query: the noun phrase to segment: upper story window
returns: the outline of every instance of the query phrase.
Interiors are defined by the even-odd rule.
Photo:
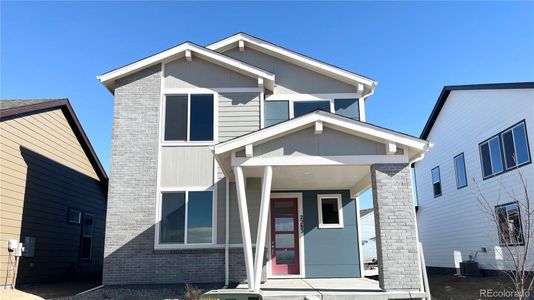
[[[322,110],[327,112],[331,112],[330,105],[330,101],[297,101],[293,102],[293,108],[294,116],[295,118],[309,113],[318,110]]]
[[[509,128],[481,143],[479,145],[483,178],[485,179],[531,162],[528,140],[526,133],[526,125],[524,120],[519,123]]]
[[[214,141],[214,94],[184,94],[182,95],[167,95],[165,99],[164,112],[165,116],[164,121],[164,141]]]
[[[431,170],[432,183],[433,187],[433,191],[434,197],[438,197],[442,195],[442,189],[441,182],[439,165]]]
[[[464,153],[462,153],[454,157],[454,164],[455,168],[456,180],[457,189],[463,188],[464,187],[468,185],[467,181],[466,170],[465,164]]]
[[[497,215],[498,227],[499,241],[501,246],[507,245],[510,246],[515,246],[524,245],[520,210],[518,204],[515,202],[506,204],[495,206],[496,217]]]
[[[265,114],[264,125],[265,127],[269,126],[285,121],[289,119],[289,101],[283,100],[278,101],[265,101]]]
[[[334,113],[357,120],[359,120],[359,101],[355,97],[350,99],[315,100],[266,100],[264,106],[265,110],[264,115],[264,127],[270,126],[287,120],[292,118],[301,116],[317,110],[321,110]]]
[[[160,201],[161,220],[159,223],[159,244],[212,244],[213,220],[213,191],[174,191],[172,192],[162,192]]]

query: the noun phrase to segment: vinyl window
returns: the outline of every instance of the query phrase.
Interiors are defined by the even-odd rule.
[[[434,197],[438,197],[442,195],[442,188],[441,181],[439,165],[431,170],[432,183],[433,187],[433,191]]]
[[[358,99],[335,99],[334,101],[334,105],[335,113],[343,116],[357,120],[359,120],[359,106]]]
[[[342,200],[341,195],[337,194],[332,195],[318,195],[318,210],[319,224],[319,228],[343,228],[343,219]]]
[[[94,215],[88,213],[84,213],[83,218],[83,224],[81,241],[80,252],[80,259],[85,260],[90,260],[92,252],[92,245],[94,229]]]
[[[498,223],[498,227],[499,241],[501,246],[517,246],[524,245],[520,210],[517,202],[513,202],[506,204],[500,205],[495,207],[495,211],[497,216]]]
[[[289,119],[289,101],[281,100],[276,101],[266,101],[264,109],[265,109],[265,114],[264,125],[265,127],[269,126],[285,121]]]
[[[81,222],[81,218],[82,214],[81,211],[75,209],[69,208],[68,211],[67,218],[67,222],[73,224],[80,224]]]
[[[181,94],[179,95],[168,95],[165,97],[164,112],[164,141],[214,141],[214,94]]]
[[[457,189],[459,189],[468,186],[467,179],[465,162],[464,153],[462,153],[454,157],[454,163],[456,179],[456,183]]]
[[[179,244],[183,245],[188,244],[212,244],[213,240],[213,191],[178,191],[174,192],[161,192],[159,232],[159,244]]]

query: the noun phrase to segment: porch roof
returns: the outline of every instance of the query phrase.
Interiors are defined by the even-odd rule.
[[[232,167],[236,165],[249,166],[269,165],[276,166],[363,166],[375,163],[388,162],[410,163],[421,158],[424,153],[430,146],[429,142],[409,135],[375,125],[319,110],[310,113],[218,144],[211,148],[221,168],[228,178],[233,178]],[[255,152],[259,145],[267,145],[271,141],[282,138],[290,141],[293,137],[289,135],[305,130],[309,130],[313,127],[315,135],[328,134],[332,135],[337,132],[354,145],[357,141],[375,143],[377,147],[384,147],[381,153],[362,153],[360,146],[344,147],[343,153],[332,154],[300,153],[296,156],[283,154],[258,156]],[[336,142],[335,137],[328,142]],[[301,141],[295,140],[296,145]]]

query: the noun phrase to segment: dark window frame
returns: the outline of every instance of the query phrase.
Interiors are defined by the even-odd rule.
[[[464,152],[461,153],[453,157],[453,161],[455,172],[456,180],[456,184],[457,190],[464,188],[468,186],[467,167],[465,161],[465,156]],[[457,168],[456,159],[460,157],[461,156],[462,157],[463,165],[464,166],[463,170],[465,178],[465,185],[459,185],[458,169]]]
[[[82,211],[78,209],[69,207],[67,211],[67,223],[69,224],[80,225],[82,220]],[[77,222],[73,221],[70,220],[70,213],[72,212],[77,212],[78,214],[78,220]]]
[[[431,169],[431,177],[432,189],[434,197],[435,198],[437,198],[443,195],[443,188],[441,176],[440,169],[439,165]],[[438,173],[439,179],[439,181],[435,182],[434,183],[433,175],[433,171],[436,170],[436,168]],[[440,193],[438,194],[437,195],[434,186],[434,184],[439,184],[440,189]]]
[[[526,121],[527,120],[523,119],[522,120],[512,125],[492,136],[483,141],[478,144],[479,153],[481,168],[482,176],[483,180],[486,180],[527,165],[532,164],[532,157],[530,149],[530,145],[528,137],[528,131]],[[511,130],[517,126],[523,124],[525,131],[525,141],[526,139],[527,152],[529,159],[528,161],[519,165],[517,164],[513,167],[507,169],[505,150],[503,142],[503,134]],[[484,177],[484,166],[481,148],[483,145],[489,143],[489,141],[497,137],[499,141],[499,148],[501,159],[502,167],[502,171],[493,173],[493,162],[492,165],[492,174]],[[515,139],[514,141],[514,148],[515,146]]]
[[[163,144],[182,143],[186,143],[195,144],[212,143],[216,142],[217,138],[217,129],[218,124],[216,116],[218,115],[217,103],[218,94],[213,92],[193,92],[173,93],[167,93],[163,95],[162,107],[161,142]],[[195,96],[193,95],[204,96],[208,95],[213,97],[213,102],[212,106],[213,110],[212,119],[213,126],[212,127],[212,140],[191,140],[191,96]],[[186,129],[186,136],[185,140],[169,140],[165,139],[166,122],[167,112],[167,97],[171,97],[174,96],[187,96]]]
[[[303,116],[317,110],[322,110],[322,109],[317,108],[313,110],[298,116],[297,117],[295,113],[296,109],[296,105],[301,104],[320,103],[318,102],[328,103],[328,110],[323,110],[327,112],[334,113],[332,110],[333,109],[332,104],[332,100],[328,99],[319,99],[315,100],[293,100],[292,103],[293,118],[297,118],[298,117]]]
[[[521,209],[518,202],[517,201],[513,201],[504,204],[500,204],[495,206],[495,212],[497,220],[497,232],[500,246],[525,246],[524,235],[522,224],[523,221],[521,217]],[[499,223],[499,218],[497,210],[504,207],[506,210],[506,207],[512,205],[516,205],[517,207],[518,214],[519,218],[519,228],[521,241],[518,243],[506,243],[501,239],[504,237],[501,232],[501,227]]]
[[[92,213],[83,212],[83,216],[82,229],[80,241],[80,258],[78,259],[88,261],[92,260],[92,249],[94,237],[95,217],[96,216]],[[89,255],[88,257],[84,257],[82,256],[83,250],[83,245],[82,245],[84,238],[90,238]],[[91,234],[86,234],[85,231],[85,217],[87,216],[91,216],[92,220],[92,227]]]
[[[163,194],[168,193],[184,193],[185,197],[184,210],[184,235],[183,242],[175,243],[161,243],[161,226],[158,224],[156,232],[157,236],[157,247],[172,248],[190,247],[199,246],[212,245],[216,243],[216,221],[215,217],[216,209],[216,195],[215,191],[211,189],[203,190],[187,189],[182,190],[168,190],[160,191],[160,195],[158,201],[158,223],[161,223],[162,215],[163,214],[162,205]],[[208,243],[192,243],[188,242],[188,232],[189,228],[188,224],[189,212],[189,194],[196,192],[211,192],[211,207],[212,211],[211,218],[211,241]]]

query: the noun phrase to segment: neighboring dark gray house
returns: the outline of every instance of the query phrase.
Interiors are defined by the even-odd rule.
[[[12,289],[12,284],[40,283],[94,277],[99,278],[102,272],[107,188],[108,178],[67,99],[37,99],[33,100],[0,100],[0,244],[3,248],[0,252],[0,284]],[[25,249],[19,262],[16,277],[9,267],[15,265],[14,253],[7,250],[8,239],[24,243]]]
[[[422,157],[429,145],[426,141],[365,122],[365,101],[374,92],[376,81],[319,61],[243,33],[240,33],[205,47],[187,42],[97,77],[115,97],[108,210],[103,283],[107,285],[129,284],[198,283],[205,282],[226,284],[246,282],[249,290],[259,291],[268,285],[294,279],[296,283],[330,278],[330,282],[345,282],[370,293],[379,291],[398,292],[404,296],[423,295],[421,269],[416,230],[409,164]],[[381,278],[379,282],[369,281],[362,276],[357,196],[371,187],[373,188]]]

